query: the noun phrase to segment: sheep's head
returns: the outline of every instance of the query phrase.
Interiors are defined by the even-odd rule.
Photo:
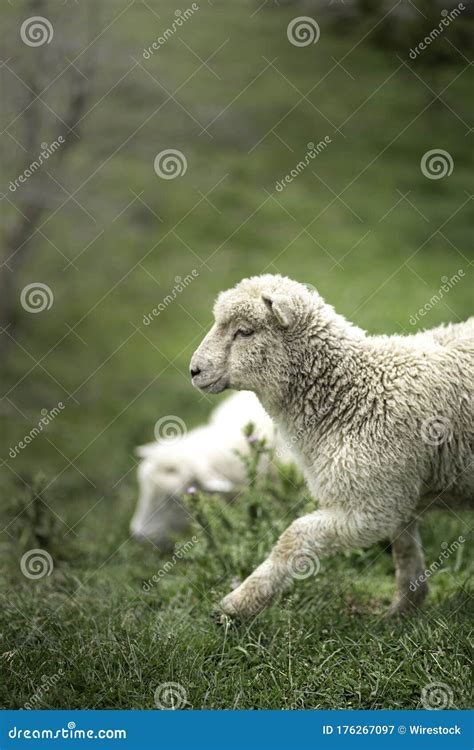
[[[164,551],[171,549],[176,537],[187,528],[190,517],[182,500],[183,495],[195,488],[210,492],[230,493],[233,489],[233,485],[227,478],[216,472],[206,456],[199,453],[200,431],[194,430],[194,439],[191,435],[176,442],[153,444],[138,449],[138,454],[144,459],[138,467],[139,499],[130,526],[132,536],[138,540],[148,540]]]
[[[215,323],[193,356],[190,368],[193,384],[204,392],[218,393],[228,388],[254,391],[258,395],[273,396],[268,391],[281,389],[288,380],[291,362],[294,358],[294,342],[304,331],[308,316],[313,308],[316,294],[311,292],[303,285],[281,276],[265,275],[243,280],[234,288],[220,294],[214,308]]]
[[[186,527],[187,519],[185,511],[179,500],[181,496],[192,483],[193,477],[188,465],[183,459],[178,447],[165,445],[154,446],[150,456],[145,458],[139,466],[138,475],[140,494],[130,527],[132,535],[139,540],[149,540],[164,550],[170,549],[176,535]],[[147,446],[144,450],[147,457]]]

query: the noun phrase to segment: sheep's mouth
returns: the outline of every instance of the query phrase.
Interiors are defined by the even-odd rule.
[[[220,377],[213,381],[201,384],[193,382],[196,387],[203,392],[217,394],[223,391],[228,387],[224,377]]]

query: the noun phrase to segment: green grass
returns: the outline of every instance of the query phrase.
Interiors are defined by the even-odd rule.
[[[286,43],[286,28],[295,8],[268,8],[253,16],[254,6],[230,3],[206,5],[148,62],[140,54],[171,22],[176,5],[160,2],[159,21],[142,4],[126,10],[95,44],[101,62],[81,141],[58,180],[84,205],[95,222],[71,199],[41,229],[75,266],[68,263],[43,236],[36,237],[20,286],[37,280],[50,284],[55,298],[51,311],[29,316],[18,306],[19,327],[2,372],[1,447],[0,624],[1,706],[22,707],[46,679],[63,669],[62,678],[42,693],[43,708],[154,708],[154,688],[175,681],[185,688],[189,708],[419,708],[422,688],[433,681],[449,685],[457,708],[468,707],[469,632],[468,543],[433,579],[430,596],[420,616],[396,623],[380,619],[395,589],[391,560],[379,547],[324,561],[320,575],[299,583],[279,604],[242,629],[218,629],[209,616],[217,600],[265,556],[281,529],[313,502],[292,472],[258,491],[257,518],[248,510],[255,502],[255,490],[246,491],[236,506],[224,511],[218,499],[203,499],[200,514],[212,536],[197,528],[198,544],[147,592],[142,587],[169,559],[128,539],[128,526],[136,496],[133,447],[153,438],[153,426],[160,415],[179,414],[191,429],[217,402],[200,396],[190,386],[187,370],[191,354],[210,321],[214,295],[250,273],[281,272],[312,284],[342,313],[371,332],[400,332],[464,318],[471,313],[470,184],[474,157],[465,131],[472,93],[462,56],[454,52],[450,63],[429,69],[421,58],[411,67],[447,103],[435,102],[430,91],[395,55],[407,60],[408,49],[373,46],[365,28],[352,24],[341,34],[322,18],[319,44],[301,50]],[[466,533],[467,516],[444,513],[426,517],[421,527],[429,564],[438,558],[443,545]],[[189,165],[185,177],[165,183],[153,171],[154,156],[165,147],[184,151]],[[34,547],[48,548],[54,560],[53,575],[35,582],[20,573],[21,554]],[[447,150],[455,160],[452,176],[438,181],[427,180],[420,171],[420,157],[432,147]],[[333,142],[283,193],[274,185],[326,134]],[[414,328],[410,317],[461,267],[467,275]],[[141,320],[195,267],[199,277],[148,327]],[[59,400],[67,408],[13,460],[10,451]],[[55,36],[74,40],[73,7],[55,8]],[[108,2],[97,28],[105,28],[127,4]],[[9,6],[1,10],[15,40],[21,12]],[[194,118],[205,124],[225,110],[205,132],[148,74],[173,93]],[[53,211],[67,197],[59,190],[50,196]],[[47,70],[51,81],[65,64],[61,58]],[[222,45],[206,69],[182,41],[204,60]],[[33,52],[15,47],[11,65]],[[54,85],[44,99],[56,107]],[[21,119],[10,130],[21,141]],[[334,63],[340,59],[352,78]],[[6,224],[15,212],[6,209]]]
[[[152,548],[125,543],[127,512],[115,511],[115,526],[104,510],[95,511],[94,522],[101,531],[100,548],[97,539],[66,541],[38,497],[31,536],[24,536],[22,549],[38,547],[49,550],[56,564],[52,575],[37,581],[26,580],[13,566],[6,578],[2,600],[2,657],[6,678],[0,687],[0,700],[5,706],[22,707],[48,677],[61,675],[41,696],[40,708],[154,708],[154,690],[165,683],[178,683],[185,690],[186,708],[366,708],[420,708],[421,688],[436,681],[448,686],[458,709],[470,705],[468,631],[473,612],[467,587],[469,568],[468,542],[447,561],[434,579],[428,606],[413,617],[396,622],[382,619],[394,588],[392,563],[382,546],[324,560],[318,573],[300,582],[271,609],[252,622],[239,627],[215,625],[210,616],[214,605],[236,578],[241,580],[267,552],[290,518],[314,506],[294,470],[285,469],[277,480],[251,484],[232,506],[225,506],[214,496],[189,497],[186,503],[196,522],[174,554],[160,558]],[[429,560],[436,560],[442,551],[438,540],[455,540],[467,519],[444,513],[425,522],[423,530]]]

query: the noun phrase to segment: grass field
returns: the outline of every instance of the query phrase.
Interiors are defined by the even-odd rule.
[[[217,498],[188,499],[197,542],[178,560],[129,539],[128,526],[136,497],[134,446],[153,439],[154,423],[163,415],[180,415],[190,429],[217,403],[192,389],[187,372],[190,356],[210,322],[215,293],[251,273],[280,272],[314,285],[344,315],[371,332],[410,332],[472,315],[472,134],[467,131],[473,90],[464,54],[455,50],[449,63],[432,67],[410,60],[407,49],[372,45],[372,28],[352,23],[341,32],[322,17],[320,42],[302,49],[288,43],[286,29],[296,9],[230,2],[203,6],[148,60],[141,53],[172,23],[177,4],[162,0],[158,18],[145,3],[105,2],[94,33],[99,69],[78,145],[58,178],[72,200],[57,186],[19,286],[41,280],[55,292],[52,309],[31,316],[18,305],[19,324],[1,375],[0,630],[0,703],[3,707],[80,708],[155,708],[155,688],[177,682],[183,708],[420,708],[423,688],[441,682],[452,706],[469,707],[472,542],[463,544],[432,580],[431,593],[420,616],[399,622],[381,619],[395,589],[391,559],[380,547],[325,560],[319,575],[299,583],[279,604],[243,628],[217,628],[209,616],[218,598],[262,560],[280,532],[297,515],[315,503],[289,468],[278,481],[248,488],[233,508],[224,508]],[[427,517],[421,527],[428,563],[436,561],[446,545],[468,532],[468,516],[444,512]],[[157,153],[170,147],[186,154],[187,172],[175,180],[160,180],[152,166]],[[20,559],[31,548],[47,549],[55,563],[52,575],[34,581],[21,574]],[[428,180],[419,167],[426,151],[442,148],[455,163],[451,176]],[[282,191],[274,186],[326,135],[331,143]],[[147,326],[142,320],[194,269],[198,276]],[[74,7],[55,8],[55,39],[74,35]],[[40,436],[12,456],[12,449],[59,403],[65,405]],[[13,38],[23,18],[20,6],[0,11]],[[439,302],[429,303],[444,282],[462,269],[464,276]],[[52,81],[65,64],[62,57],[46,73]],[[43,98],[53,108],[56,88],[53,84]],[[21,141],[21,118],[8,131]],[[158,582],[144,591],[144,583],[165,569]],[[16,213],[10,202],[5,209],[6,226]],[[429,302],[426,316],[416,315]]]

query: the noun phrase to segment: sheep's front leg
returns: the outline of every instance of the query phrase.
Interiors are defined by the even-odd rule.
[[[414,519],[411,523],[402,527],[391,540],[393,558],[396,572],[397,592],[387,615],[394,615],[401,614],[411,611],[422,604],[428,590],[428,585],[424,576],[425,564],[421,540],[418,529],[417,523]]]
[[[295,579],[303,578],[318,570],[320,557],[342,549],[369,545],[382,538],[387,532],[382,523],[380,527],[362,514],[347,516],[343,512],[317,511],[294,521],[281,536],[268,558],[234,591],[227,595],[220,603],[223,612],[232,617],[247,617],[255,615],[262,610],[285,588]]]

